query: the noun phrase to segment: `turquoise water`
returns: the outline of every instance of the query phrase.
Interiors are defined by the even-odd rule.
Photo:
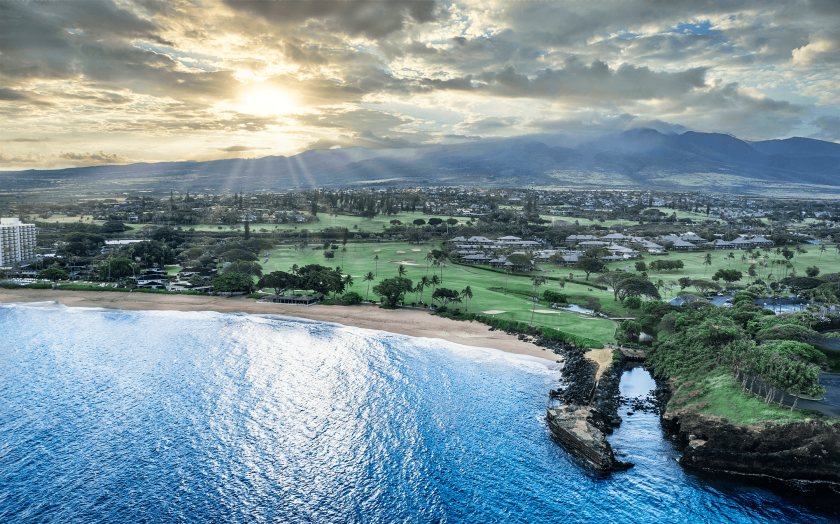
[[[543,419],[548,394],[561,373],[543,363],[495,351],[322,323],[217,313],[129,312],[42,306],[0,305],[0,522],[629,522],[837,522],[836,493],[773,485],[762,486],[684,471],[675,461],[679,454],[661,433],[655,415],[636,413],[610,438],[617,450],[638,466],[625,473],[602,475],[590,471],[553,442]],[[625,394],[649,388],[644,370],[632,370],[622,387]]]

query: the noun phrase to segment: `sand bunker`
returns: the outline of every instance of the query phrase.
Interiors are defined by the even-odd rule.
[[[381,249],[376,249],[374,250],[372,251],[374,252],[381,252]]]
[[[420,264],[415,263],[414,260],[403,260],[401,261],[390,261],[390,263],[400,264],[407,265],[411,265],[416,266]]]
[[[746,261],[749,263],[757,263],[757,260],[751,259]]]
[[[500,310],[486,310],[488,311],[483,311],[484,314],[488,314],[492,315],[506,313],[506,311]]]
[[[400,254],[404,254],[407,252],[403,251],[398,251],[400,250],[396,251],[396,253]]]
[[[411,249],[411,251],[415,252],[419,252],[422,250],[420,249]]]
[[[535,310],[534,313],[541,314],[558,314],[561,312],[556,311],[542,310]]]

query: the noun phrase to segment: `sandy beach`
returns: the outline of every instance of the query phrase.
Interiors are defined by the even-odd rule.
[[[559,358],[551,352],[528,343],[521,342],[516,337],[500,331],[490,331],[488,326],[477,322],[461,322],[433,316],[422,310],[387,310],[372,306],[326,306],[318,305],[309,307],[262,303],[240,297],[224,297],[112,292],[64,291],[20,288],[12,290],[0,288],[0,302],[38,302],[55,301],[70,307],[98,307],[128,310],[212,311],[226,313],[276,314],[391,332],[416,337],[437,338],[468,346],[494,348],[502,351],[555,361]]]

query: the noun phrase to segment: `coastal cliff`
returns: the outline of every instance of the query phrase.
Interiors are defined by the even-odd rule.
[[[706,470],[745,475],[772,477],[779,480],[840,484],[840,428],[818,421],[748,426],[739,426],[717,417],[711,417],[688,409],[674,412],[664,412],[662,419],[663,427],[678,437],[678,441],[686,446],[680,461],[680,465]]]

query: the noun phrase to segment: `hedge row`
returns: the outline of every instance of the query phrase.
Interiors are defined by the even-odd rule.
[[[512,329],[518,331],[531,334],[540,334],[546,338],[570,343],[578,347],[584,348],[588,347],[593,348],[599,348],[603,347],[603,343],[597,340],[577,335],[553,328],[547,327],[531,326],[525,323],[486,315],[476,315],[475,320],[483,323],[500,330]]]
[[[569,284],[575,284],[594,288],[602,290],[606,290],[609,288],[606,286],[594,283],[591,281],[572,279],[574,280],[567,280],[566,283]]]
[[[553,303],[568,303],[568,296],[564,293],[560,293],[555,291],[549,290],[545,290],[543,294],[543,298],[547,301]]]

